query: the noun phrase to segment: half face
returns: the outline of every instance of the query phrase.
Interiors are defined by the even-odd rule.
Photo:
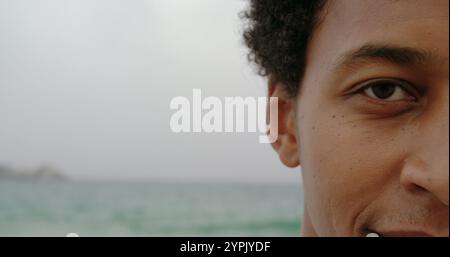
[[[448,55],[449,35],[449,2],[445,0],[394,1],[390,0],[348,0],[344,1],[329,1],[322,13],[323,17],[309,44],[305,75],[296,102],[296,133],[300,163],[302,167],[307,215],[316,234],[323,236],[362,236],[374,231],[382,236],[448,235],[449,129]]]

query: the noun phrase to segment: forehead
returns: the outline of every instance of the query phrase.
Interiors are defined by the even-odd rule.
[[[313,35],[308,51],[309,56],[311,52],[315,56],[309,60],[321,60],[317,55],[324,56],[329,59],[366,44],[384,44],[421,49],[431,52],[436,55],[448,60],[448,40],[449,0],[443,0],[330,0],[324,8],[321,21]]]

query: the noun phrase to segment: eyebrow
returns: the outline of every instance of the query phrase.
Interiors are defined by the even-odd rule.
[[[432,54],[424,50],[407,47],[398,47],[396,46],[384,45],[367,44],[355,50],[350,51],[343,55],[339,60],[337,67],[353,67],[354,65],[374,61],[386,61],[397,65],[404,66],[423,65],[427,63],[432,58]]]

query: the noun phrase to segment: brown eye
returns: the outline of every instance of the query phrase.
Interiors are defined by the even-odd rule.
[[[363,88],[363,93],[367,96],[376,100],[389,101],[412,100],[415,98],[410,93],[405,90],[405,86],[403,82],[392,80],[378,80],[380,81],[371,82],[367,83]]]
[[[395,93],[396,89],[396,85],[394,85],[390,83],[379,83],[371,87],[371,91],[373,94],[375,96],[380,99],[385,99],[390,97]]]

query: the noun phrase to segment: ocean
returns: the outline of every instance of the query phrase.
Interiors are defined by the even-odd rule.
[[[251,184],[229,183],[181,183],[104,181],[100,182],[84,181],[24,181],[0,180],[0,236],[65,236],[69,233],[75,233],[81,236],[300,236],[302,204],[302,191],[298,184]]]

